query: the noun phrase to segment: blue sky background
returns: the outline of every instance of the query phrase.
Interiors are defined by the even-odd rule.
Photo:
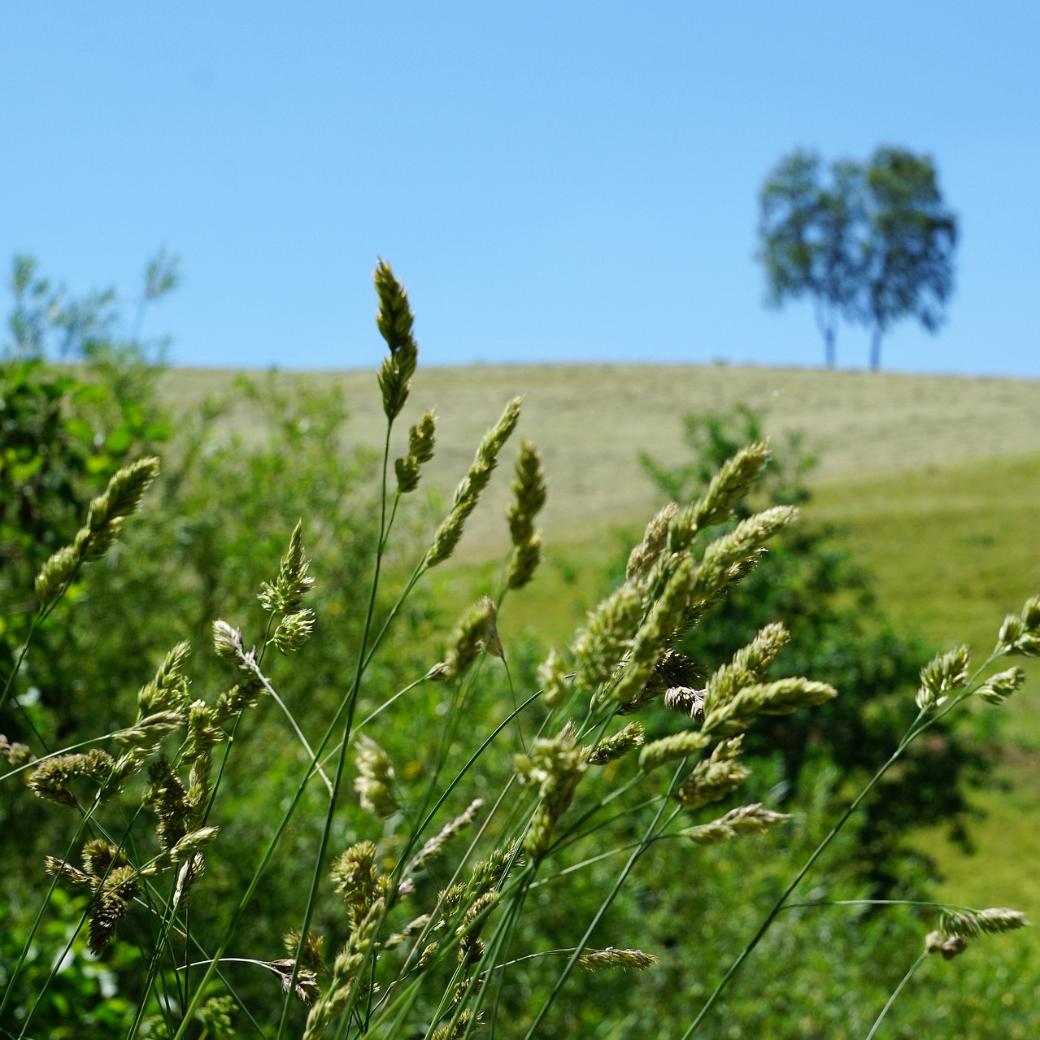
[[[170,332],[177,364],[330,368],[373,365],[381,355],[369,278],[376,255],[387,256],[410,288],[425,362],[675,361],[816,365],[823,354],[808,304],[768,311],[754,254],[757,188],[779,157],[798,145],[832,156],[865,157],[879,143],[901,144],[936,157],[945,194],[962,219],[957,291],[946,327],[934,338],[905,323],[885,343],[886,368],[1040,375],[1040,70],[1040,5],[1029,3],[534,3],[90,3],[6,3],[0,13],[0,88],[5,144],[0,170],[0,257],[27,250],[77,291],[114,282],[131,304],[144,260],[163,245],[182,257],[183,288],[148,316],[149,332]],[[864,366],[867,333],[846,328],[839,337],[839,364]]]

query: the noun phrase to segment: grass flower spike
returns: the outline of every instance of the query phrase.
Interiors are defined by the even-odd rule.
[[[145,493],[159,473],[159,459],[149,456],[120,469],[111,478],[105,492],[90,503],[86,525],[78,532],[72,544],[59,550],[46,561],[36,579],[36,592],[41,606],[46,606],[58,597],[84,561],[97,561],[106,554],[118,535],[122,520],[136,511]]]
[[[496,466],[499,454],[515,428],[520,416],[521,398],[515,398],[508,403],[496,424],[487,432],[479,445],[473,462],[456,490],[452,508],[438,529],[425,559],[425,567],[430,568],[447,559],[452,555],[462,535],[466,521],[474,509]]]
[[[395,461],[395,472],[399,493],[404,494],[414,491],[418,487],[422,466],[433,458],[435,445],[435,417],[433,411],[427,411],[409,431],[409,449],[406,456]]]
[[[389,349],[389,356],[384,360],[378,379],[386,418],[391,422],[399,415],[409,395],[410,381],[417,367],[418,350],[413,331],[414,318],[405,290],[395,277],[389,265],[380,259],[374,273],[375,288],[379,299],[379,309],[376,321],[378,329]]]

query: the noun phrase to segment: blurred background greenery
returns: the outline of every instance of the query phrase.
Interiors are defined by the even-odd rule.
[[[963,640],[985,655],[1004,614],[1040,588],[1035,519],[1040,501],[1036,382],[707,367],[477,367],[420,371],[409,410],[437,406],[439,447],[418,501],[407,505],[389,559],[388,608],[484,429],[513,392],[526,394],[522,432],[542,447],[550,482],[545,563],[532,585],[507,603],[500,626],[518,685],[532,690],[534,666],[611,586],[651,509],[671,497],[689,498],[734,447],[762,434],[772,437],[776,461],[754,504],[799,503],[804,519],[733,599],[707,617],[687,649],[710,670],[770,619],[784,619],[794,635],[781,668],[834,683],[842,695],[832,707],[756,730],[753,751],[759,761],[744,797],[782,803],[797,825],[761,839],[702,849],[664,841],[641,863],[595,939],[601,945],[638,945],[660,956],[658,968],[638,977],[575,976],[547,1022],[545,1036],[674,1036],[688,1022],[793,870],[912,718],[916,672],[932,652]],[[140,314],[126,315],[109,293],[70,299],[26,260],[16,262],[0,384],[0,674],[8,675],[32,617],[32,578],[45,558],[74,534],[90,498],[123,462],[152,451],[164,459],[164,475],[114,552],[84,572],[34,643],[17,685],[26,716],[8,704],[0,732],[24,740],[29,719],[52,747],[69,745],[130,721],[136,692],[175,641],[192,641],[195,695],[213,696],[223,685],[219,665],[208,651],[210,622],[221,616],[260,639],[259,582],[273,574],[297,517],[314,560],[316,636],[303,654],[273,664],[270,676],[308,734],[318,735],[343,694],[362,618],[374,519],[378,398],[372,373],[242,375],[163,368],[161,343],[140,340]],[[1028,689],[1002,715],[984,708],[925,741],[883,785],[806,886],[803,897],[941,899],[978,906],[1009,905],[1040,918],[1036,809],[1040,792],[1040,670],[1032,667]],[[789,909],[704,1031],[716,1037],[861,1037],[918,950],[932,919],[909,910]],[[1036,1037],[1039,1028],[1040,940],[1031,932],[988,939],[950,963],[931,958],[885,1023],[886,1036]],[[222,829],[192,914],[198,942],[212,947],[304,760],[280,716],[266,700],[243,725],[217,809]],[[370,709],[439,660],[442,634],[465,605],[497,585],[506,551],[506,474],[500,474],[455,559],[430,576],[364,682],[360,711]],[[0,982],[16,957],[40,900],[43,855],[64,853],[68,818],[8,780],[0,806]],[[132,1019],[141,955],[124,942],[96,961],[77,940],[34,1020],[34,1035],[56,1038],[119,1035]],[[243,956],[276,957],[295,918],[320,828],[321,791],[315,784],[237,941]],[[610,859],[536,887],[516,951],[566,947],[594,910],[619,865]],[[427,684],[372,724],[410,796],[420,800],[432,768],[427,736],[445,711],[444,690]],[[79,917],[76,900],[56,892],[2,1028],[12,1034]],[[501,1036],[521,1031],[554,975],[538,961],[512,968],[502,994]],[[489,731],[513,706],[497,662],[486,661],[468,706],[473,731]],[[281,1003],[277,980],[246,966],[227,966],[237,994],[263,1024]],[[450,802],[452,809],[508,773],[514,747],[503,745]],[[380,835],[353,804],[337,820],[333,847]],[[176,287],[176,268],[164,257],[146,271],[143,307]],[[419,906],[448,879],[441,864],[420,884]],[[318,923],[334,939],[342,925],[330,909]],[[463,741],[449,749],[448,770],[469,752]],[[381,838],[394,849],[393,820]]]

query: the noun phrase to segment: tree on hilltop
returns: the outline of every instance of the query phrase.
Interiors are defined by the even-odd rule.
[[[825,166],[817,155],[799,150],[784,158],[768,177],[760,193],[759,256],[765,267],[769,302],[779,306],[788,300],[809,296],[824,343],[827,367],[834,367],[837,330],[842,318],[865,325],[871,330],[871,368],[879,368],[882,338],[898,318],[914,316],[931,332],[940,326],[953,285],[953,254],[957,237],[956,219],[943,200],[932,159],[901,149],[881,146],[866,165],[843,159]]]

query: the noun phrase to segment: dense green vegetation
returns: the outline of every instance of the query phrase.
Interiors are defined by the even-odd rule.
[[[411,815],[466,762],[474,743],[538,685],[534,670],[550,645],[562,646],[608,589],[640,531],[632,521],[659,503],[659,491],[638,465],[640,449],[656,459],[659,479],[690,463],[719,465],[701,440],[683,441],[681,415],[730,415],[727,404],[748,400],[761,412],[787,479],[768,479],[753,510],[792,496],[806,504],[805,526],[778,546],[750,603],[704,621],[705,639],[688,647],[711,672],[765,620],[752,611],[790,610],[793,641],[780,675],[827,667],[814,639],[880,657],[893,688],[850,696],[848,715],[814,714],[805,771],[791,793],[790,766],[757,728],[753,774],[739,796],[793,812],[793,823],[761,836],[709,847],[662,840],[642,859],[594,935],[593,946],[640,946],[660,959],[646,974],[572,975],[538,1035],[678,1036],[865,774],[829,739],[829,724],[887,739],[900,711],[913,715],[915,672],[931,652],[964,638],[984,656],[1002,617],[1040,587],[1032,520],[1040,501],[1040,446],[1034,443],[1035,384],[737,370],[605,369],[420,371],[406,418],[438,405],[438,446],[417,493],[403,498],[375,617],[385,617],[482,432],[514,389],[527,392],[522,432],[542,447],[549,484],[543,564],[531,584],[503,602],[498,625],[511,671],[489,656],[459,689],[426,682],[368,724],[368,714],[446,655],[445,630],[480,593],[498,593],[510,543],[504,518],[510,478],[501,472],[474,514],[456,556],[430,573],[400,617],[390,653],[375,658],[358,695],[357,714],[395,765],[400,803],[381,823],[346,797],[328,835],[330,856],[365,838],[376,839],[386,868],[403,854]],[[318,616],[312,640],[292,657],[270,651],[263,668],[314,745],[350,685],[378,522],[379,395],[369,372],[333,381],[281,375],[238,386],[226,375],[156,371],[128,341],[118,351],[82,352],[89,367],[69,372],[11,359],[4,366],[5,417],[25,405],[5,429],[4,476],[27,506],[2,512],[3,573],[5,678],[28,632],[32,578],[51,551],[72,539],[91,499],[125,460],[157,449],[166,470],[105,559],[86,566],[36,635],[15,689],[24,714],[5,704],[1,730],[32,745],[29,720],[47,746],[65,746],[133,722],[136,691],[179,639],[192,642],[192,695],[212,702],[236,673],[209,651],[211,621],[223,617],[259,644],[268,620],[255,595],[276,573],[298,516],[316,584],[306,599]],[[307,755],[270,696],[241,718],[214,813],[222,828],[190,906],[191,941],[178,940],[142,1006],[148,956],[158,934],[145,908],[135,908],[116,942],[95,960],[74,933],[84,901],[56,886],[0,1021],[7,1034],[34,1036],[128,1035],[141,1006],[138,1035],[168,1036],[188,995],[173,967],[217,948],[263,842],[280,820]],[[1038,768],[1035,682],[998,715],[988,706],[939,741],[948,765],[1003,748],[996,775],[1011,787],[967,789],[968,774],[950,782],[990,816],[962,819],[952,803],[942,827],[922,826],[928,803],[882,849],[850,825],[799,894],[803,901],[889,897],[1017,907],[1040,917],[1032,861]],[[785,910],[702,1029],[705,1036],[862,1037],[935,923],[934,911],[832,906]],[[882,1036],[1032,1037],[1039,1021],[1031,998],[1040,980],[1036,939],[1031,933],[984,939],[952,962],[930,957],[884,1023]],[[639,838],[647,817],[629,803],[607,841],[577,843],[538,878],[509,941],[512,955],[572,947],[621,869],[617,853],[550,881],[550,876]],[[12,924],[0,944],[0,981],[9,981],[48,883],[40,863],[70,846],[69,815],[33,799],[17,777],[4,790],[2,897]],[[310,882],[327,800],[318,781],[311,784],[229,954],[275,962]],[[562,966],[547,958],[515,964],[495,997],[500,1035],[523,1037]],[[504,781],[545,713],[535,713],[463,779],[431,831]],[[283,1000],[274,971],[228,962],[222,972],[264,1035],[276,1036]],[[322,900],[313,919],[333,956],[350,929],[340,907]],[[417,877],[416,913],[451,879],[452,855]],[[800,428],[821,463],[805,474],[781,435]],[[657,708],[643,718],[652,737],[675,729],[675,716]],[[669,494],[696,498],[706,476],[694,467]],[[946,837],[951,822],[984,839],[973,853]],[[423,1035],[434,1007],[422,1000],[406,1035]],[[607,789],[632,775],[625,758],[603,769]],[[190,1035],[225,1036],[212,1008],[210,1024],[191,1023]],[[290,1035],[300,1035],[306,1009],[288,1004]],[[257,1034],[244,1009],[236,1011],[237,1036]],[[71,953],[48,986],[52,965],[67,943]],[[891,873],[863,870],[880,852]],[[147,786],[141,777],[130,785],[128,806]],[[595,810],[591,790],[571,812]],[[30,427],[34,453],[14,437]]]

